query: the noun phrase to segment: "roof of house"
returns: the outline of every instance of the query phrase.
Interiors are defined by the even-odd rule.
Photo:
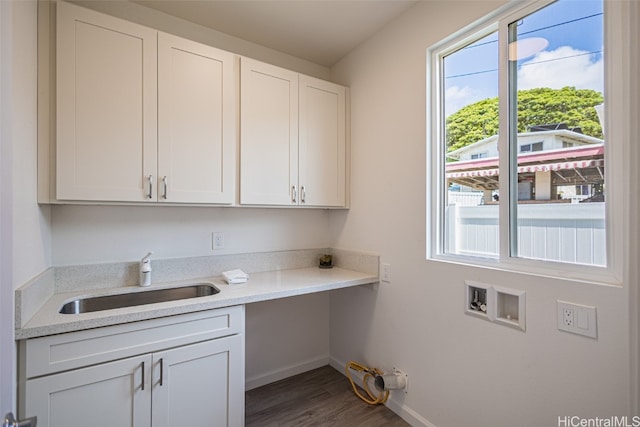
[[[601,139],[583,134],[567,128],[547,130],[544,126],[550,126],[548,125],[535,127],[541,129],[536,131],[518,133],[518,138],[526,138],[532,136],[546,136],[550,135],[555,136],[559,136],[565,139],[573,140],[585,144],[599,144],[605,142]],[[460,158],[461,155],[468,151],[472,151],[480,146],[498,142],[498,135],[493,135],[489,137],[447,153],[447,157],[455,159]]]
[[[532,178],[535,172],[552,171],[552,185],[574,185],[600,183],[604,181],[604,143],[602,143],[528,153],[518,154],[518,172],[520,181]],[[446,178],[451,182],[479,189],[488,190],[498,189],[499,170],[497,157],[446,163]]]

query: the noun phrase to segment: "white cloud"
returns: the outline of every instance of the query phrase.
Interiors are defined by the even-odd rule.
[[[596,62],[592,62],[591,55],[584,51],[575,49],[569,46],[564,46],[552,51],[544,51],[537,54],[530,60],[523,63],[518,72],[518,89],[521,90],[542,87],[557,89],[568,86],[573,86],[579,89],[591,89],[603,92],[603,63],[602,58]]]
[[[478,91],[468,86],[461,87],[459,86],[450,86],[445,91],[445,117],[447,117],[465,106],[486,98],[486,97]]]

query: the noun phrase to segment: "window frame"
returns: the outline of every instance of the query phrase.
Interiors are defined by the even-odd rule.
[[[605,208],[606,251],[607,264],[605,267],[516,257],[511,254],[511,248],[516,248],[516,228],[517,196],[517,188],[502,192],[499,202],[500,251],[497,259],[445,253],[444,205],[446,196],[445,183],[444,101],[444,82],[442,68],[442,59],[463,46],[498,30],[499,78],[498,96],[500,109],[498,146],[500,153],[510,153],[499,158],[500,189],[517,186],[517,180],[509,180],[509,171],[517,157],[517,147],[511,148],[509,142],[509,116],[504,113],[511,102],[509,98],[508,24],[551,4],[555,0],[537,0],[528,2],[509,3],[427,49],[427,160],[427,234],[426,255],[429,260],[483,267],[563,279],[618,286],[622,284],[625,239],[623,227],[626,207],[625,197],[632,197],[630,183],[625,181],[623,172],[630,165],[623,155],[630,145],[630,136],[626,130],[625,114],[616,114],[625,111],[626,96],[623,83],[630,80],[626,67],[611,65],[629,62],[624,55],[629,49],[630,25],[624,18],[627,4],[604,0],[604,85],[606,141],[616,141],[607,145],[605,159],[605,181],[607,185],[607,198]]]

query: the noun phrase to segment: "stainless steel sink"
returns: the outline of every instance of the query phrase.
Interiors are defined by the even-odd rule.
[[[159,289],[122,294],[118,294],[83,298],[79,298],[64,304],[59,311],[62,314],[76,314],[136,306],[155,303],[210,296],[221,292],[218,288],[211,284],[199,283],[197,284],[180,287]]]

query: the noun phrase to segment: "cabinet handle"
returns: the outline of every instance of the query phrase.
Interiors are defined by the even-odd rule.
[[[149,185],[149,191],[147,197],[148,199],[152,199],[153,197],[153,175],[149,175],[148,177]]]
[[[142,376],[141,390],[144,391],[145,387],[145,361],[141,362]]]
[[[163,375],[164,367],[163,358],[161,358],[160,361],[160,374],[159,385],[162,386],[163,386]]]
[[[300,191],[300,197],[301,203],[306,203],[306,194],[305,187],[303,186],[301,186]]]
[[[4,420],[1,427],[37,427],[37,417],[32,417],[21,420],[15,420],[14,413],[10,412],[5,415]]]
[[[297,192],[295,184],[293,187],[292,185],[292,193],[291,191],[292,197],[292,202],[295,203],[296,203],[297,196]]]
[[[163,179],[163,193],[162,198],[166,200],[167,198],[168,184],[168,180],[167,176],[164,176]]]

